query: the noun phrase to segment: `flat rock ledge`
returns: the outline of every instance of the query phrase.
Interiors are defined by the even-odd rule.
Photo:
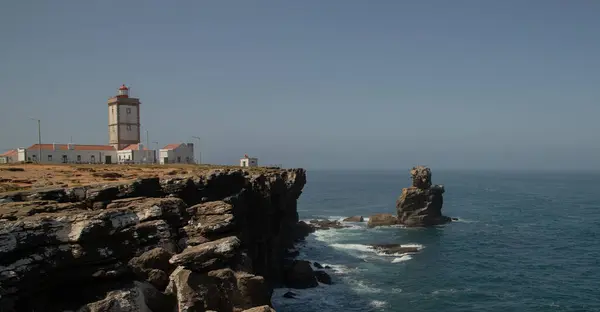
[[[254,174],[241,170],[215,170],[201,176],[172,176],[167,179],[145,178],[133,182],[68,188],[53,188],[0,194],[0,312],[29,311],[91,311],[95,312],[124,311],[220,311],[274,311],[271,307],[272,288],[292,280],[305,280],[314,285],[313,280],[302,275],[306,273],[305,265],[289,266],[288,251],[312,230],[304,223],[299,223],[296,204],[306,180],[305,170],[293,169]],[[295,278],[291,268],[303,276]]]

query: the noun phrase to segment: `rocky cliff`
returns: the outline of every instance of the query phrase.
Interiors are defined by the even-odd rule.
[[[429,226],[441,224],[451,221],[450,218],[442,215],[441,211],[443,204],[443,194],[445,191],[443,185],[432,185],[431,176],[431,171],[428,167],[418,166],[411,169],[412,186],[407,188],[402,188],[402,193],[397,200],[396,204],[398,223],[410,226]]]
[[[269,311],[272,287],[283,283],[286,252],[305,233],[295,232],[298,222],[296,202],[306,181],[305,170],[277,170],[256,174],[240,170],[217,170],[201,176],[184,176],[165,179],[146,178],[126,183],[80,187],[46,189],[0,194],[0,311],[244,311]]]

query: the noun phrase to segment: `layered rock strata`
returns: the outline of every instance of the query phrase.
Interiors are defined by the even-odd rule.
[[[407,188],[402,188],[402,193],[396,202],[398,223],[410,226],[430,226],[442,224],[451,221],[450,218],[442,215],[441,211],[443,204],[443,194],[445,191],[443,185],[432,185],[431,176],[431,170],[423,166],[418,166],[411,169],[412,186]]]
[[[305,226],[298,227],[296,202],[306,181],[305,171],[301,169],[268,171],[259,175],[240,170],[214,171],[201,176],[185,176],[166,179],[147,178],[128,183],[66,188],[55,188],[0,194],[0,311],[225,311],[271,311],[270,302],[272,288],[285,282],[286,257],[294,242],[310,232]]]

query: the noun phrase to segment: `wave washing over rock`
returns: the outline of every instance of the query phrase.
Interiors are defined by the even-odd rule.
[[[147,178],[130,183],[49,189],[0,194],[0,311],[210,311],[271,311],[271,296],[273,287],[283,284],[291,276],[287,270],[298,262],[285,260],[295,243],[311,231],[305,226],[299,228],[296,204],[306,181],[305,171],[301,169],[272,171],[253,175],[243,170],[219,170],[200,176],[171,178],[167,179]]]

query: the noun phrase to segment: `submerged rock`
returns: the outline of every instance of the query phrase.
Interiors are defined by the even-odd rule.
[[[296,298],[297,294],[296,294],[293,292],[289,291],[287,292],[282,296],[285,298],[292,299]]]
[[[311,219],[310,224],[312,226],[316,229],[321,230],[336,229],[345,228],[349,226],[344,225],[337,220],[332,221],[330,220],[312,220]]]
[[[381,252],[387,254],[393,254],[414,253],[420,251],[419,247],[409,246],[403,246],[400,244],[373,244],[375,245],[371,245],[376,251]]]
[[[353,216],[351,217],[346,218],[342,221],[347,222],[364,222],[364,220],[363,216]]]
[[[397,199],[396,206],[399,223],[409,226],[430,226],[442,224],[451,221],[451,218],[442,215],[441,211],[443,204],[443,193],[446,191],[442,185],[431,185],[431,172],[429,168],[421,166],[412,168],[411,173],[413,184],[411,187],[403,188],[401,196]]]
[[[315,271],[315,275],[318,281],[319,282],[324,284],[331,285],[332,284],[332,280],[328,273],[325,272],[325,271],[317,270],[319,271]]]
[[[398,218],[395,216],[391,214],[377,214],[369,217],[369,220],[367,225],[368,227],[385,226],[394,225],[398,224]]]
[[[318,282],[314,272],[310,264],[310,262],[302,260],[294,260],[291,266],[287,271],[285,275],[285,285],[290,288],[302,289],[315,287],[318,286]]]

